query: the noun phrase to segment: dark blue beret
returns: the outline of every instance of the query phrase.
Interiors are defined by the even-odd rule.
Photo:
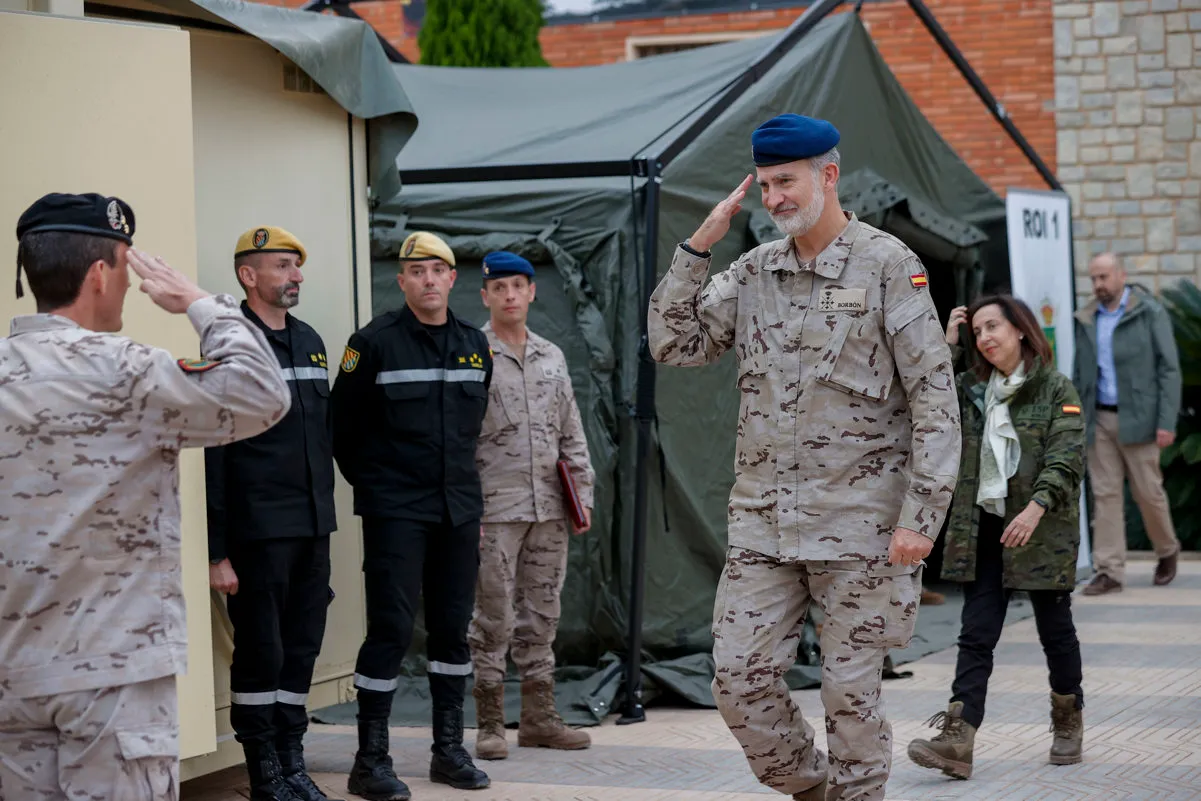
[[[16,232],[18,240],[26,234],[50,231],[82,233],[119,240],[127,244],[132,244],[135,222],[133,210],[126,202],[118,198],[91,193],[78,195],[72,194],[50,193],[39,199],[26,210],[18,220]]]
[[[755,166],[771,166],[815,157],[823,154],[836,147],[840,140],[840,132],[828,121],[787,113],[775,117],[759,126],[752,134],[752,155]]]
[[[505,251],[493,251],[484,256],[482,270],[484,278],[497,278],[512,275],[525,275],[532,279],[534,275],[534,269],[531,263],[521,256]]]

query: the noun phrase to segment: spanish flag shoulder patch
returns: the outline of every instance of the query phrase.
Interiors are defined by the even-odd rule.
[[[1062,405],[1062,413],[1067,414],[1081,415],[1081,407],[1077,405]]]
[[[924,274],[914,274],[909,277],[911,283],[914,288],[920,288],[928,286],[928,277]]]
[[[194,373],[205,372],[214,368],[220,364],[220,360],[204,359],[185,359],[177,359],[177,364],[183,372]]]

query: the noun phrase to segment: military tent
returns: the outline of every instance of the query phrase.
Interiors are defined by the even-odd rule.
[[[673,249],[751,169],[749,134],[761,122],[786,110],[829,119],[841,129],[843,207],[906,241],[925,260],[942,313],[965,299],[998,240],[1004,260],[1003,203],[934,130],[892,75],[857,14],[843,13],[787,32],[624,63],[573,69],[491,69],[394,66],[423,123],[398,158],[404,190],[373,213],[373,314],[403,303],[395,278],[399,243],[413,230],[432,230],[447,238],[459,262],[452,308],[477,324],[487,319],[478,295],[480,259],[491,249],[509,249],[530,258],[538,270],[538,292],[529,325],[561,346],[569,363],[599,480],[592,533],[572,540],[556,653],[560,668],[560,708],[572,723],[596,722],[611,710],[622,682],[621,665],[634,641],[650,691],[670,691],[696,703],[711,704],[711,609],[726,547],[726,503],[733,476],[734,431],[738,401],[732,356],[710,366],[689,370],[649,366],[641,343],[651,276],[662,276]],[[748,197],[732,231],[715,250],[715,271],[751,246],[779,236],[755,197]],[[406,664],[409,681],[397,699],[394,721],[426,722],[421,632]],[[645,618],[631,627],[631,584],[639,584],[645,569]],[[798,687],[816,678],[810,641],[791,681]],[[346,721],[354,712],[349,707],[319,711],[318,719]],[[639,520],[646,526],[645,555],[635,547]],[[511,719],[516,717],[515,693],[509,693]]]

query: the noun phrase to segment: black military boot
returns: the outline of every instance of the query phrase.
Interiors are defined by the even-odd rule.
[[[485,789],[490,786],[490,778],[475,766],[468,752],[463,746],[463,713],[461,708],[456,710],[433,710],[433,745],[431,749],[430,778],[431,782],[446,784],[461,790]]]
[[[312,780],[307,771],[303,754],[302,736],[293,735],[277,740],[276,746],[284,779],[297,797],[303,801],[340,801],[335,799],[331,800]]]
[[[245,742],[243,746],[251,788],[250,801],[300,801],[283,777],[280,761],[273,743]]]
[[[408,801],[411,797],[410,789],[396,776],[389,752],[389,733],[387,719],[360,720],[358,724],[359,747],[348,781],[348,791],[370,801]]]

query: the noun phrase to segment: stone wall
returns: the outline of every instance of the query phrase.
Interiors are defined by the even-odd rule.
[[[1059,177],[1074,201],[1077,288],[1082,301],[1090,295],[1086,269],[1091,255],[1110,250],[1122,256],[1132,279],[1156,291],[1181,279],[1201,283],[1201,0],[1129,0],[1124,2],[1055,0],[1053,11]]]

